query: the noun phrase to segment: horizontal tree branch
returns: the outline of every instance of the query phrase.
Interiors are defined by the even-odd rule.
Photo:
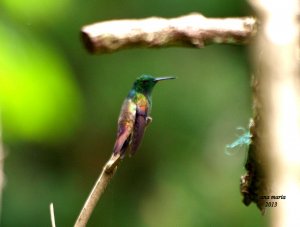
[[[92,53],[102,53],[113,52],[121,49],[133,47],[161,47],[180,46],[201,48],[207,44],[218,43],[242,44],[248,41],[256,32],[256,27],[257,23],[255,19],[251,17],[233,18],[207,18],[202,15],[197,13],[187,15],[170,19],[156,17],[152,17],[144,19],[131,19],[106,21],[84,26],[81,31],[81,35],[86,48]]]

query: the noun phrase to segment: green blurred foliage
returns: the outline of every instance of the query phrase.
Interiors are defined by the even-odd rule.
[[[115,137],[117,119],[121,104],[136,77],[144,73],[156,76],[175,75],[179,79],[159,84],[154,90],[152,116],[154,121],[147,130],[142,146],[134,157],[125,159],[93,214],[88,226],[145,226],[149,227],[166,226],[264,226],[266,222],[254,205],[246,208],[241,202],[242,198],[239,192],[239,178],[244,172],[245,153],[241,152],[233,156],[225,156],[225,145],[234,140],[236,126],[247,126],[251,111],[249,68],[246,49],[242,46],[212,46],[201,49],[170,48],[166,49],[132,49],[104,55],[92,56],[85,51],[79,37],[80,26],[98,21],[125,18],[139,18],[151,16],[173,17],[196,11],[215,17],[247,15],[247,6],[245,2],[236,0],[170,1],[90,1],[75,0],[51,1],[31,1],[3,0],[0,4],[0,100],[6,156],[5,163],[6,185],[4,190],[1,226],[50,226],[49,203],[54,202],[57,226],[72,226],[100,170],[110,155]]]
[[[29,0],[25,1],[13,0],[2,0],[2,4],[5,8],[6,11],[13,16],[22,19],[29,17],[35,22],[43,18],[56,17],[60,15],[63,15],[63,13],[65,9],[70,7],[71,0],[45,0],[41,1],[37,0]]]
[[[80,98],[80,93],[74,82],[71,78],[71,73],[67,64],[61,55],[48,45],[32,37],[27,37],[0,24],[0,41],[2,44],[0,60],[1,73],[0,78],[0,100],[4,124],[4,130],[6,135],[16,138],[36,141],[54,139],[60,139],[66,134],[70,134],[79,120],[81,111]]]

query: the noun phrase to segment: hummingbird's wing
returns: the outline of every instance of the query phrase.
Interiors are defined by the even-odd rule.
[[[138,99],[136,107],[136,114],[134,127],[133,132],[131,139],[130,150],[130,155],[134,155],[138,148],[141,143],[147,124],[148,109],[149,105],[147,98],[144,95],[142,98]]]
[[[119,117],[118,123],[118,127],[117,138],[113,150],[114,154],[120,153],[122,157],[123,155],[124,157],[124,153],[129,144],[132,132],[133,133],[136,116],[136,111],[137,107],[135,103],[130,99],[126,99],[123,104],[121,110]]]

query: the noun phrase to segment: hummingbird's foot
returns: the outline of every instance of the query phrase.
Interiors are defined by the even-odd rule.
[[[147,118],[146,116],[146,126],[148,126],[152,121],[153,120],[152,117],[148,116]]]
[[[110,173],[114,171],[118,164],[121,158],[120,154],[119,153],[117,154],[113,154],[110,159],[106,164],[104,168],[104,170],[106,173]]]

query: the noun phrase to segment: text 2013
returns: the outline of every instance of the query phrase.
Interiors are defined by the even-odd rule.
[[[277,202],[265,202],[265,207],[277,207]]]

